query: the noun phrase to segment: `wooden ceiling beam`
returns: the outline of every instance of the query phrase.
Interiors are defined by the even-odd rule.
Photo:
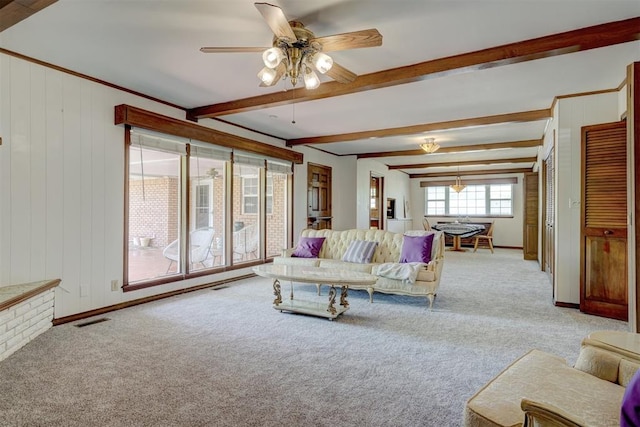
[[[0,32],[1,32],[56,2],[58,0],[0,0]]]
[[[309,90],[302,88],[278,92],[190,109],[187,115],[191,118],[208,118],[272,107],[350,94],[451,75],[458,73],[485,69],[603,47],[634,41],[640,39],[640,17],[636,17],[527,40],[462,54],[423,62],[417,64],[385,70],[360,76],[353,82],[346,84],[333,81],[323,83],[317,89]]]
[[[431,173],[409,174],[409,178],[437,178],[441,177],[462,176],[485,175],[505,174],[520,173],[524,173],[531,172],[532,168],[512,168],[510,169],[497,169],[489,170],[467,171],[454,172],[454,173],[449,172]]]
[[[440,167],[463,166],[491,165],[496,164],[521,163],[534,163],[537,161],[537,157],[519,157],[521,158],[499,159],[478,160],[462,161],[457,161],[434,163],[408,164],[402,165],[388,165],[389,170],[408,169],[433,168]]]
[[[535,140],[526,140],[506,142],[456,146],[448,147],[441,147],[436,154],[455,153],[487,150],[517,148],[527,148],[541,146],[543,143],[542,139],[537,139]],[[400,156],[412,156],[419,155],[423,156],[428,155],[421,149],[414,150],[392,151],[385,152],[365,153],[357,154],[357,159],[366,158],[395,157]]]
[[[386,137],[418,134],[426,132],[465,128],[499,124],[526,122],[544,120],[552,117],[552,111],[548,109],[537,110],[503,114],[488,116],[414,125],[395,128],[391,128],[357,132],[287,140],[286,146],[321,144],[361,140],[367,140],[373,138],[382,138]]]

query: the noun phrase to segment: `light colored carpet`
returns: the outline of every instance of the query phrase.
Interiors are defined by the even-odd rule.
[[[552,306],[551,286],[535,262],[523,261],[521,250],[497,250],[493,256],[489,251],[474,253],[447,253],[440,290],[432,312],[427,309],[426,299],[377,294],[370,305],[366,291],[350,291],[350,310],[335,321],[275,311],[271,306],[273,298],[270,280],[259,278],[248,279],[217,290],[207,289],[106,314],[108,321],[77,329],[73,323],[54,327],[0,364],[0,426],[460,426],[464,403],[473,393],[516,358],[533,347],[562,356],[572,364],[577,357],[581,339],[593,330],[628,330],[624,322],[585,315],[576,310]],[[315,298],[315,286],[297,285],[297,298]]]

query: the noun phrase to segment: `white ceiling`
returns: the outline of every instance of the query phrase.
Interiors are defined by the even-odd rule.
[[[201,54],[201,46],[270,46],[273,34],[251,1],[239,0],[61,0],[0,33],[0,47],[190,109],[285,90],[284,82],[270,88],[259,88],[256,73],[263,67],[260,53]],[[550,108],[555,96],[617,88],[624,79],[627,64],[640,60],[640,40],[622,44],[487,69],[429,78],[418,82],[323,99],[221,116],[225,121],[284,139],[340,134],[538,110]],[[591,26],[640,16],[640,0],[325,0],[273,0],[290,20],[300,20],[318,36],[375,28],[384,36],[381,47],[331,52],[335,62],[361,75]],[[444,147],[537,139],[542,138],[547,120],[499,124],[409,135],[316,145],[320,150],[343,155],[416,149],[425,136],[433,137]],[[378,160],[389,165],[498,159],[536,156],[536,148],[414,156],[383,157]],[[512,168],[523,165],[502,164],[460,167],[460,170]],[[430,173],[453,169],[436,168],[406,169],[406,173]]]

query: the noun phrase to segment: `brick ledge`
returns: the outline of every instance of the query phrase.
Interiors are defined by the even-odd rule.
[[[61,281],[61,279],[55,279],[51,280],[46,280],[29,283],[5,286],[0,287],[0,311],[5,310],[20,303],[21,302],[57,286]]]

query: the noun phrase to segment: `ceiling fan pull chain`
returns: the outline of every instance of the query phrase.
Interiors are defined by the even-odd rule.
[[[294,124],[296,123],[295,118],[295,100],[293,86],[291,91],[292,97],[292,122],[290,123]]]

